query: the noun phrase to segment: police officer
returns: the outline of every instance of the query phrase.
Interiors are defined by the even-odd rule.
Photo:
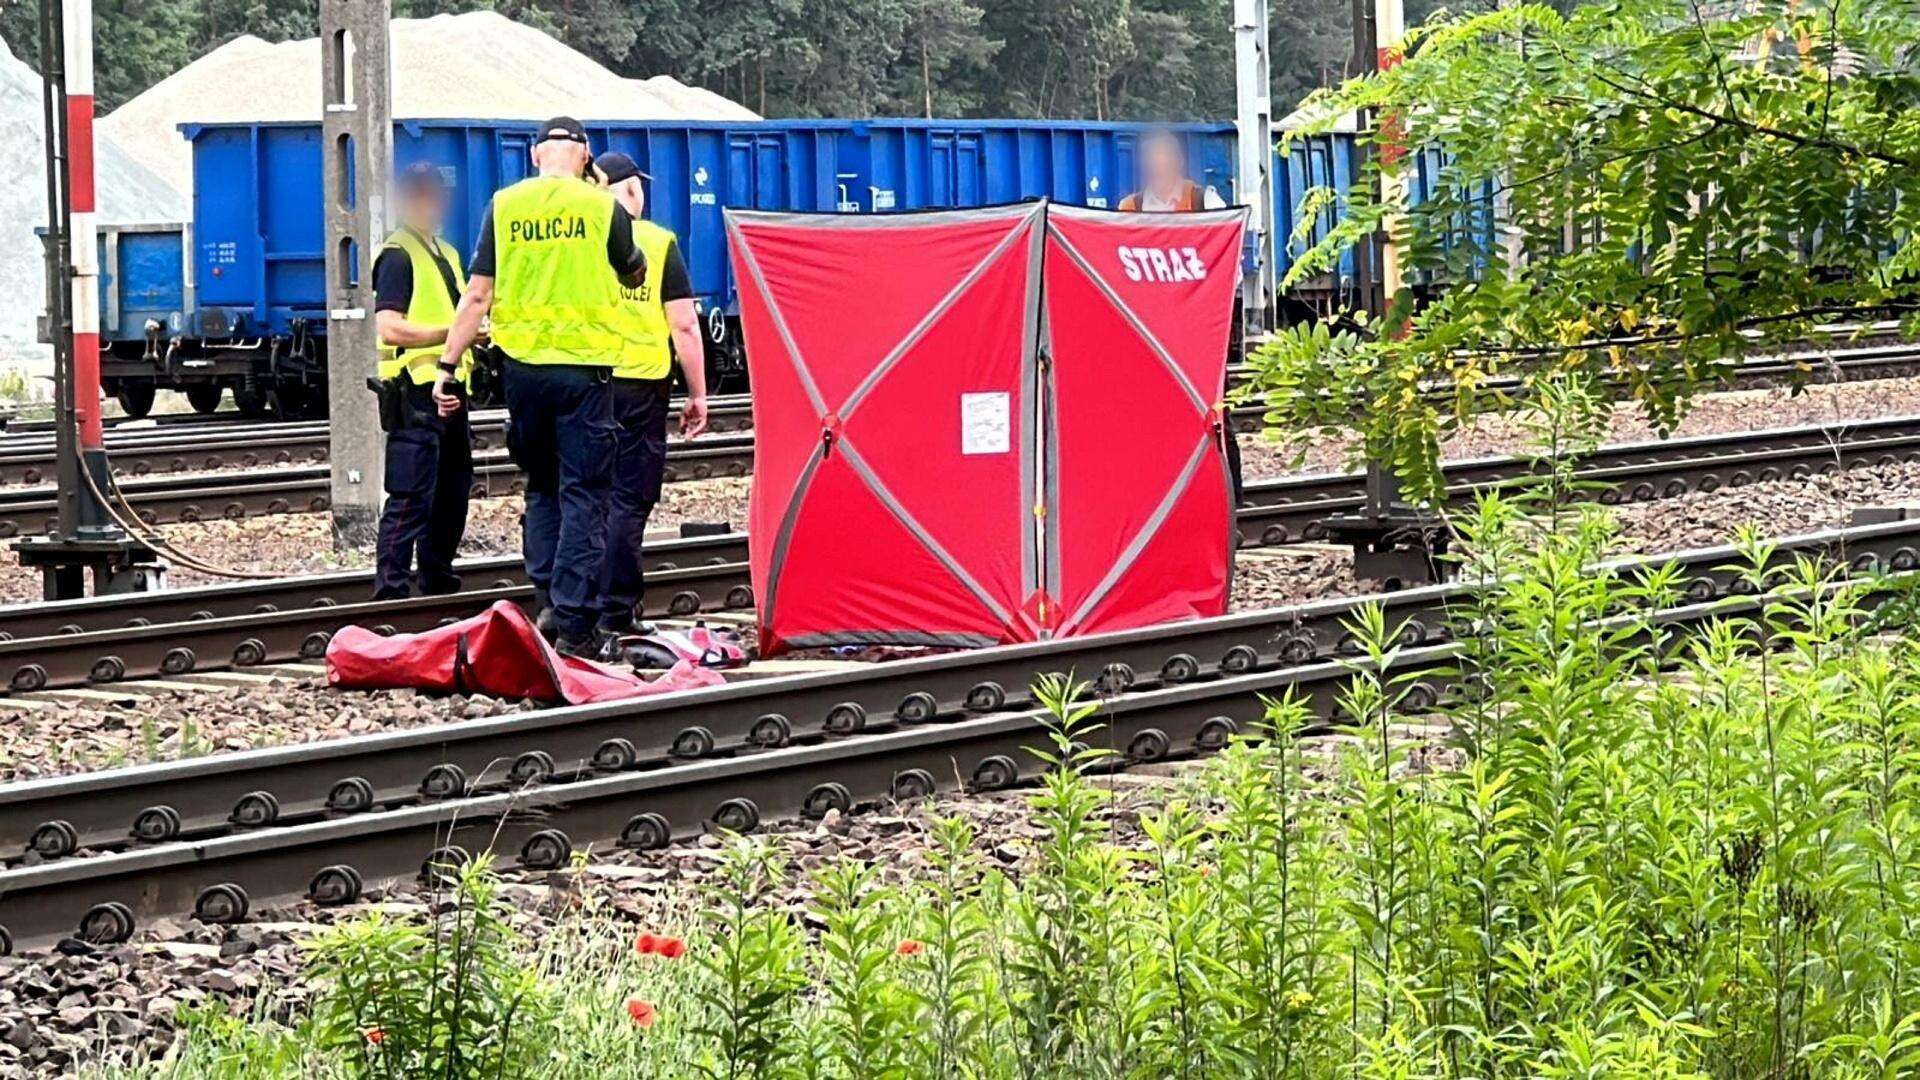
[[[434,396],[441,415],[451,415],[463,406],[457,393],[457,362],[490,312],[492,344],[505,355],[503,376],[510,452],[527,476],[522,538],[526,568],[557,650],[570,655],[592,656],[600,652],[598,581],[604,557],[606,508],[615,433],[609,372],[626,354],[632,329],[620,286],[637,287],[644,279],[646,260],[634,242],[631,216],[610,194],[584,178],[592,157],[583,126],[571,117],[556,117],[541,127],[530,153],[537,174],[496,193],[483,217],[466,289],[440,361]]]
[[[432,398],[437,363],[465,283],[457,251],[441,237],[448,196],[440,171],[423,161],[404,170],[396,184],[400,226],[384,243],[372,269],[376,326],[382,347],[379,368],[387,433],[385,475],[387,498],[378,529],[375,599],[405,598],[415,582],[423,594],[456,592],[462,582],[451,566],[466,525],[473,468],[468,420],[464,411],[441,416]],[[471,361],[464,349],[458,355],[455,377],[465,382]]]
[[[609,152],[596,159],[593,168],[602,183],[632,216],[634,239],[647,261],[647,273],[639,286],[622,290],[637,331],[612,380],[617,445],[608,515],[607,551],[600,580],[602,604],[599,626],[604,636],[616,637],[631,630],[643,595],[643,539],[650,514],[659,496],[665,462],[672,360],[677,358],[688,391],[679,416],[681,437],[695,439],[707,426],[704,345],[688,272],[672,231],[644,219],[646,176],[627,153]]]

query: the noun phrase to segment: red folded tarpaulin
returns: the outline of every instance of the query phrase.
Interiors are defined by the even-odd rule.
[[[560,655],[551,648],[517,605],[499,600],[481,614],[425,632],[384,636],[359,626],[346,626],[333,636],[326,653],[328,684],[342,690],[414,689],[442,692],[481,693],[492,697],[586,704],[719,684],[724,681],[716,672],[683,662],[652,682],[614,666]]]
[[[857,643],[986,645],[1203,616],[1224,612],[1230,571],[1231,517],[1219,410],[1244,211],[1155,216],[1074,210],[1043,202],[972,210],[860,217],[732,212],[726,214],[754,389],[756,468],[750,506],[751,568],[760,607],[760,650]]]

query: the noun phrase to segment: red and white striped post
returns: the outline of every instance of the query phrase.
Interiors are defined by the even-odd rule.
[[[82,457],[97,456],[104,448],[102,423],[99,318],[99,278],[95,190],[93,22],[92,0],[62,0],[62,20],[68,196],[66,231],[69,246],[74,415]]]
[[[41,0],[43,67],[49,213],[49,313],[56,360],[57,528],[47,536],[22,538],[13,545],[22,566],[40,568],[47,600],[84,596],[90,571],[96,593],[141,591],[158,585],[164,569],[151,550],[122,531],[105,502],[112,480],[104,446],[101,399],[101,350],[94,138],[93,0]]]

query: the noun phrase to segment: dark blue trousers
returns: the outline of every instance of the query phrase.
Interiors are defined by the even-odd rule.
[[[464,409],[447,419],[437,415],[428,386],[409,387],[411,416],[405,427],[387,434],[384,477],[387,495],[378,528],[375,599],[405,598],[415,584],[423,595],[457,592],[461,582],[452,565],[467,522],[473,467],[468,415]]]
[[[606,555],[600,578],[601,602],[600,628],[621,633],[632,627],[644,592],[643,543],[648,520],[660,494],[666,455],[670,379],[654,380],[616,379],[612,381],[614,415],[617,429],[611,491],[608,506]]]
[[[579,640],[590,636],[600,613],[598,582],[604,557],[607,503],[615,438],[610,382],[606,368],[556,365],[527,365],[510,359],[505,363],[504,388],[509,417],[507,433],[510,455],[527,476],[522,550],[530,583],[548,598],[553,611],[553,628],[557,638]]]

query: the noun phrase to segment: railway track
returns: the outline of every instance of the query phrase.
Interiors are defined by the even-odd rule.
[[[352,901],[371,883],[432,870],[486,847],[529,869],[558,868],[582,846],[657,847],[713,827],[745,832],[774,817],[813,816],[880,798],[914,799],[955,785],[988,790],[1015,784],[1039,767],[1023,750],[1042,741],[1044,718],[1026,698],[1032,680],[1048,672],[1097,673],[1107,702],[1102,736],[1129,762],[1216,748],[1261,718],[1261,696],[1293,689],[1330,718],[1358,650],[1343,624],[1359,605],[1378,602],[1404,631],[1395,673],[1411,680],[1409,712],[1430,706],[1447,692],[1455,621],[1471,590],[1455,584],[1098,636],[927,657],[814,675],[780,677],[633,701],[571,708],[0,786],[0,848],[24,851],[0,877],[0,921],[7,943],[41,945],[68,934],[100,944],[123,941],[152,916],[190,911],[207,923],[240,922],[257,903],[303,897],[325,904]],[[1676,563],[1685,605],[1659,614],[1664,624],[1687,625],[1755,602],[1742,594],[1732,548],[1715,548],[1612,563],[1622,575]],[[1860,570],[1911,571],[1920,561],[1920,523],[1902,522],[1783,539],[1772,558],[1830,557]]]
[[[161,417],[149,422],[128,422],[109,429],[107,440],[116,474],[126,478],[265,466],[320,465],[329,459],[327,421],[264,422],[235,417],[227,420],[214,417]],[[1728,362],[1726,382],[1736,386],[1770,385],[1810,370],[1831,382],[1891,378],[1920,372],[1920,346],[1894,343],[1876,346],[1797,352]],[[17,422],[0,431],[0,485],[45,483],[53,477],[54,452],[51,423]],[[710,400],[710,429],[718,435],[751,430],[751,397],[733,395]],[[504,447],[504,410],[476,411],[473,426],[476,451]],[[1260,429],[1264,408],[1254,403],[1231,410],[1235,431],[1250,433]],[[1489,390],[1513,390],[1519,387],[1515,380],[1495,380],[1486,385]],[[1234,368],[1234,382],[1246,378],[1245,366]]]
[[[461,592],[371,602],[371,572],[356,571],[274,580],[231,588],[219,586],[0,608],[0,669],[9,672],[6,693],[21,693],[322,658],[334,631],[354,623],[389,633],[419,632],[470,616],[501,600],[524,604],[533,597],[519,557],[460,562]],[[751,609],[745,534],[732,533],[650,543],[646,615],[652,619]]]
[[[1725,389],[1754,389],[1782,385],[1800,379],[1814,383],[1837,383],[1906,377],[1920,372],[1920,345],[1900,340],[1896,334],[1875,329],[1855,341],[1840,333],[1827,334],[1834,343],[1809,343],[1783,352],[1720,360],[1717,383]],[[1482,394],[1511,394],[1521,389],[1524,381],[1515,375],[1482,380],[1477,386]],[[1244,362],[1228,367],[1229,386],[1244,383],[1251,375],[1252,368]],[[1428,398],[1450,399],[1455,391],[1452,383],[1422,388]],[[1236,410],[1236,426],[1257,421],[1256,407],[1246,406]]]
[[[243,518],[263,514],[322,512],[330,508],[330,479],[328,466],[319,465],[171,476],[153,476],[120,480],[119,488],[148,524]],[[753,446],[750,433],[705,437],[693,442],[670,441],[664,479],[670,482],[748,475],[752,470]],[[56,528],[57,498],[54,487],[40,486],[0,489],[0,538],[40,534]],[[524,478],[503,449],[475,454],[475,497],[506,495],[524,491]]]
[[[370,602],[371,571],[347,571],[244,584],[0,607],[0,673],[8,694],[266,665],[321,657],[333,631],[349,623],[412,633],[477,613],[499,599],[522,603],[532,595],[517,557],[462,561],[462,591],[446,596]],[[1920,416],[1838,428],[1794,428],[1605,448],[1582,463],[1576,479],[1595,488],[1586,494],[1606,502],[1639,501],[1874,464],[1920,460]],[[648,616],[686,618],[752,609],[745,534],[723,534],[649,543]],[[1250,485],[1237,519],[1242,547],[1267,547],[1321,539],[1326,518],[1361,506],[1363,477],[1347,475],[1289,478]],[[1530,476],[1536,465],[1527,459],[1501,457],[1449,463],[1448,472],[1457,502]]]
[[[288,422],[213,422],[148,428],[123,426],[109,431],[107,445],[117,477],[128,478],[266,466],[323,465],[329,460],[329,427],[325,420]],[[0,484],[38,484],[53,480],[54,450],[51,432],[44,435],[0,436]],[[751,399],[738,396],[710,401],[710,431],[716,437],[737,434],[751,430]],[[476,411],[472,424],[475,450],[480,453],[505,447],[505,411],[496,409]]]
[[[1645,499],[1841,467],[1826,450],[1898,461],[1920,452],[1920,415],[1850,423],[1704,436],[1603,448],[1586,463],[1597,482],[1619,481],[1627,485],[1615,499]],[[155,524],[326,510],[329,505],[329,472],[322,466],[137,479],[121,482],[121,489],[146,521]],[[1243,492],[1242,534],[1269,544],[1320,538],[1319,521],[1360,507],[1365,482],[1362,474],[1319,474],[1249,483]],[[735,434],[670,445],[666,479],[673,481],[747,475],[752,469],[752,434]],[[0,490],[0,538],[35,534],[54,528],[55,494],[49,487]],[[1448,474],[1458,483],[1476,486],[1521,478],[1534,468],[1523,458],[1497,457],[1452,463]],[[476,457],[476,495],[509,495],[523,489],[520,474],[502,451]],[[1634,475],[1637,466],[1681,461],[1685,457],[1698,466],[1659,476]]]
[[[291,435],[320,433],[319,445],[325,445],[326,418],[287,420],[245,415],[233,409],[209,414],[191,413],[158,414],[143,418],[107,417],[103,422],[108,450],[171,440],[188,441],[203,437],[232,439],[242,433],[263,431]],[[0,452],[39,450],[51,452],[55,426],[50,418],[14,419],[0,418]],[[712,431],[743,430],[750,425],[750,394],[717,395],[709,399]],[[506,413],[503,407],[475,409],[473,416],[476,432],[502,429]],[[673,398],[675,417],[682,398]]]

